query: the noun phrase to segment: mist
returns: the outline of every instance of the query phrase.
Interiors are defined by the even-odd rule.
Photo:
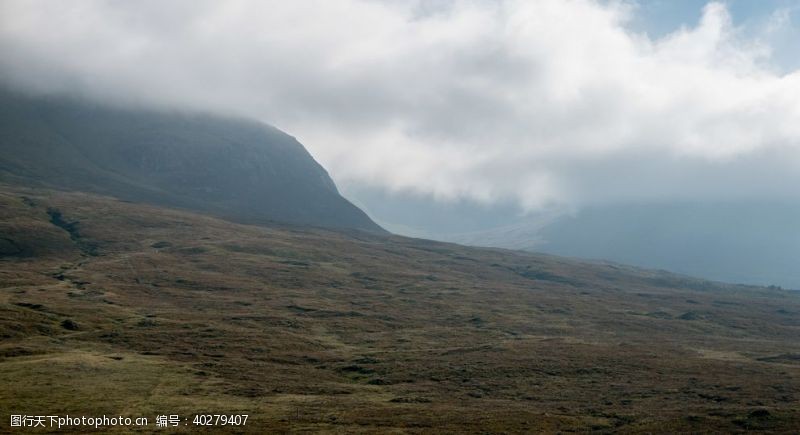
[[[635,3],[615,1],[391,2],[362,1],[232,2],[194,1],[121,3],[96,0],[76,3],[7,0],[0,3],[0,65],[3,85],[38,93],[71,93],[121,105],[199,110],[256,118],[274,125],[299,138],[337,181],[441,201],[468,201],[480,204],[513,204],[525,214],[620,202],[776,198],[796,200],[800,158],[800,73],[781,65],[774,53],[782,35],[794,29],[789,10],[776,10],[759,28],[745,28],[734,22],[725,3],[709,2],[702,10],[699,22],[651,35],[634,25],[639,9]]]

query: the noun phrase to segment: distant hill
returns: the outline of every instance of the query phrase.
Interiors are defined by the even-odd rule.
[[[488,246],[527,250],[580,258],[601,259],[644,267],[657,268],[714,280],[751,284],[772,285],[800,289],[800,270],[797,265],[797,248],[800,244],[800,206],[786,203],[750,201],[746,202],[708,203],[624,204],[586,208],[571,216],[546,219],[531,219],[492,229],[461,234],[443,234],[433,238],[475,246]]]
[[[31,97],[0,90],[0,182],[102,193],[131,201],[151,203],[208,212],[244,223],[283,222],[293,224],[384,232],[365,213],[341,196],[325,169],[317,163],[296,139],[277,129],[258,122],[205,115],[112,108],[70,98]]]
[[[800,290],[800,270],[797,253],[800,242],[800,202],[773,198],[747,198],[710,201],[680,201],[655,198],[649,201],[587,205],[569,214],[548,211],[526,214],[512,204],[495,204],[488,206],[467,201],[443,202],[420,196],[393,194],[365,187],[342,185],[342,190],[382,226],[395,234],[432,239],[468,245],[516,249],[589,259],[600,259],[643,267],[662,269],[713,280],[759,285],[774,285]]]
[[[540,234],[544,242],[536,246],[537,250],[555,254],[588,258],[601,258],[644,267],[655,267],[711,279],[752,284],[777,285],[800,290],[800,270],[797,264],[797,249],[800,244],[800,205],[766,201],[743,201],[741,202],[642,204],[633,204],[587,208],[576,215],[558,220],[544,227]]]

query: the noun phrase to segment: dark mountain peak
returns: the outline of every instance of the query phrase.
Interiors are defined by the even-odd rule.
[[[30,97],[5,91],[0,94],[0,181],[103,193],[127,200],[147,202],[209,212],[245,223],[282,222],[292,224],[379,231],[384,231],[362,211],[341,196],[329,175],[295,138],[271,126],[256,121],[201,114],[114,108],[67,97]]]

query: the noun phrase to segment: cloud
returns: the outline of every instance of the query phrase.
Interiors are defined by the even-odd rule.
[[[527,210],[629,200],[696,200],[768,196],[796,199],[800,174],[800,71],[781,72],[774,64],[771,40],[740,31],[722,3],[708,3],[697,26],[680,28],[656,40],[626,26],[636,8],[630,3],[582,0],[397,2],[344,0],[254,1],[87,1],[1,0],[0,9],[0,71],[5,82],[39,92],[75,92],[121,104],[199,109],[250,116],[273,124],[298,137],[338,180],[447,199],[468,199],[486,203],[514,201]],[[786,34],[792,16],[776,14],[763,35]]]

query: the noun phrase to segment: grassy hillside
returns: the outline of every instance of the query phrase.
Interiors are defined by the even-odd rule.
[[[201,215],[84,194],[6,187],[0,189],[0,405],[4,411],[0,431],[10,431],[7,414],[138,415],[177,414],[190,419],[197,413],[250,413],[245,431],[450,432],[598,431],[645,432],[769,430],[788,433],[800,431],[800,295],[782,290],[717,284],[664,273],[607,264],[589,264],[556,257],[462,246],[375,234],[240,225]]]

